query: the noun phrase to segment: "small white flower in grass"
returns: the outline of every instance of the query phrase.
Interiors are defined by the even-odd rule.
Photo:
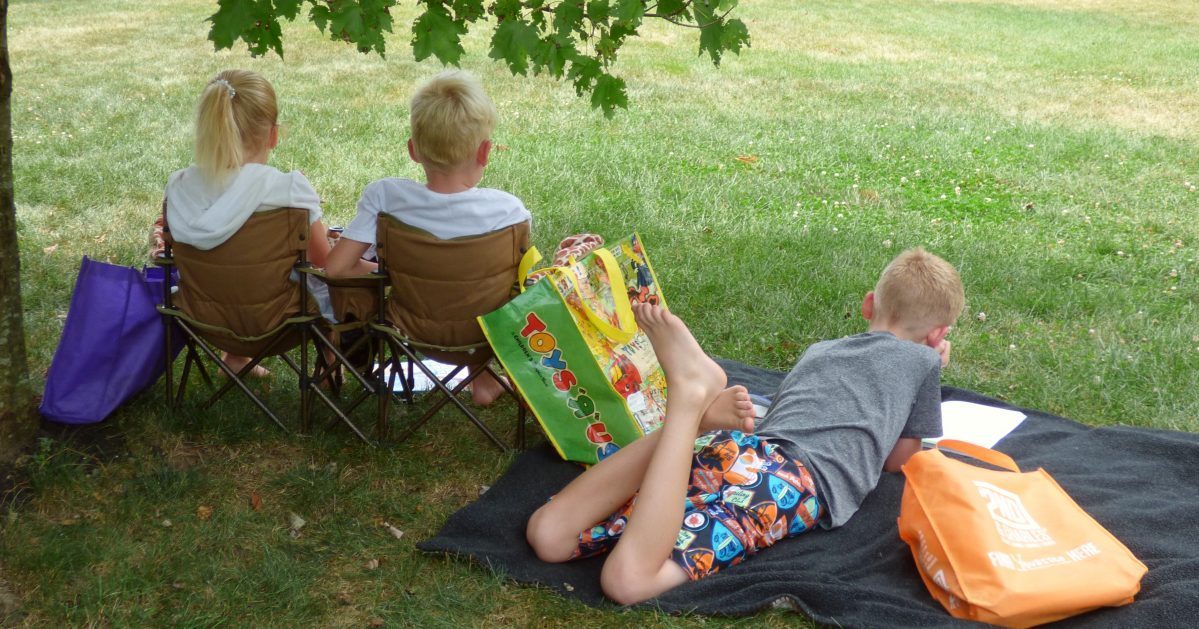
[[[947,195],[945,194],[941,194],[939,198],[942,200],[943,200],[947,199]]]
[[[1097,334],[1096,333],[1096,331],[1094,328],[1090,328],[1089,330],[1088,328],[1088,334],[1093,335]]]
[[[908,180],[906,176],[901,176],[900,181],[901,184],[906,183],[907,183]]]
[[[989,136],[985,136],[984,141],[985,142],[990,142],[991,140],[991,136],[987,135]]]
[[[892,240],[888,239],[887,239],[882,242],[883,247],[885,248],[889,248],[893,245]]]
[[[976,317],[978,321],[982,322],[986,321],[987,316],[985,312],[981,311],[977,313]]]
[[[1018,347],[1014,344],[1010,344],[1008,348],[1010,350],[1014,350]]]
[[[1035,148],[1035,144],[1031,143],[1027,144],[1027,149],[1031,149]]]
[[[837,227],[833,227],[832,230],[833,233],[837,233],[838,232],[838,228]]]
[[[1125,252],[1121,250],[1117,250],[1116,255],[1119,257],[1123,257],[1125,254]]]
[[[992,202],[992,198],[988,197],[985,197],[984,199],[984,203],[990,203]]]
[[[1174,278],[1178,277],[1178,273],[1177,269],[1172,269],[1169,273],[1169,277]]]
[[[961,196],[962,192],[961,187],[959,186],[955,186],[954,190],[955,196]]]

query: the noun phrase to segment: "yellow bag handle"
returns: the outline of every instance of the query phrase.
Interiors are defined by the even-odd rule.
[[[609,284],[612,288],[612,293],[617,320],[617,325],[613,325],[603,316],[592,309],[584,298],[579,288],[577,279],[570,274],[567,267],[548,267],[540,270],[550,275],[561,274],[567,277],[588,321],[609,339],[620,344],[629,343],[638,331],[625,285],[624,275],[611,251],[602,247],[592,251],[608,279]]]
[[[592,252],[607,275],[614,303],[618,323],[615,327],[604,317],[594,311],[583,297],[576,282],[572,283],[575,293],[579,298],[584,313],[592,324],[610,339],[621,344],[630,342],[638,330],[625,285],[624,275],[611,251],[601,247]]]
[[[942,448],[963,454],[998,467],[1015,472],[1020,472],[1018,465],[1007,454],[968,442],[950,439],[942,439],[936,443],[938,449]]]
[[[523,255],[518,265],[518,283],[522,293],[526,290],[525,281],[528,277],[533,266],[542,260],[542,256],[536,246],[531,246]]]

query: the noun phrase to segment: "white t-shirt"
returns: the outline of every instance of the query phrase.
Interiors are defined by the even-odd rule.
[[[166,187],[167,209],[167,222],[174,240],[205,250],[217,247],[234,234],[254,212],[286,207],[308,209],[310,225],[322,216],[319,197],[305,176],[297,171],[285,173],[265,164],[249,163],[241,167],[224,188],[211,186],[202,178],[196,165],[171,173]]]
[[[424,184],[404,178],[385,178],[371,183],[364,189],[357,206],[357,214],[343,232],[343,237],[364,243],[375,245],[378,215],[384,213],[394,216],[406,224],[428,232],[442,240],[484,234],[532,219],[531,215],[518,198],[500,190],[485,188],[471,188],[461,192],[446,194],[431,191]]]

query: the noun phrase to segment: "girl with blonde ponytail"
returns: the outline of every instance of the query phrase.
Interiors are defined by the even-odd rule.
[[[284,173],[266,164],[279,139],[278,112],[275,93],[270,83],[257,72],[235,69],[222,71],[205,85],[199,101],[196,115],[194,165],[170,174],[166,189],[166,220],[174,240],[205,250],[216,248],[239,230],[254,212],[286,207],[308,209],[311,229],[307,259],[315,266],[324,267],[330,249],[323,224],[319,197],[305,176],[297,171]],[[237,370],[249,360],[243,357],[227,356],[225,361]],[[326,294],[315,295],[323,313],[331,317]],[[256,366],[254,375],[267,375],[264,369]]]

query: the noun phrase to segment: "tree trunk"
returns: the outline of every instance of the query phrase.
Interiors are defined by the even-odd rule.
[[[12,163],[11,95],[12,91],[12,77],[7,46],[7,22],[8,0],[0,0],[0,462],[10,461],[27,443],[38,426],[28,381],[28,369],[21,304],[19,247],[17,242]]]

